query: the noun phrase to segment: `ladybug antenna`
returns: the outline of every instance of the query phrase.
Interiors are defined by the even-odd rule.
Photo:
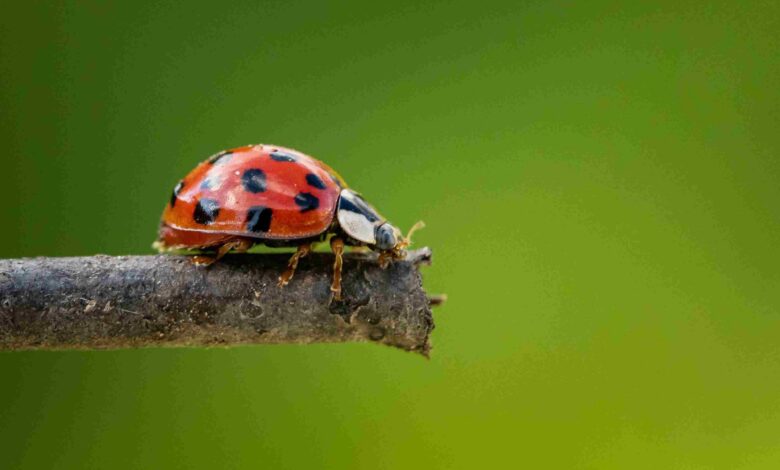
[[[413,233],[425,227],[425,223],[422,221],[418,221],[408,231],[406,236],[402,238],[402,240],[400,244],[403,249],[411,245],[412,243],[411,236],[412,238]]]

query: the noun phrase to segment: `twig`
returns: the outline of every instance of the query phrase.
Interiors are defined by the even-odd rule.
[[[183,256],[147,256],[48,258],[0,260],[0,350],[51,349],[78,349],[177,346],[225,346],[253,343],[292,343],[373,341],[428,355],[429,335],[434,326],[430,305],[434,305],[422,288],[418,265],[430,263],[431,251],[424,248],[409,253],[408,258],[381,270],[371,254],[353,253],[344,258],[344,301],[332,302],[329,290],[333,258],[330,254],[316,253],[302,260],[294,278],[286,288],[277,287],[277,277],[283,270],[289,255],[275,254],[229,256],[209,268],[197,268]]]

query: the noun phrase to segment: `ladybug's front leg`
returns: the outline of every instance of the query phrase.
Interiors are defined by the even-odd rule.
[[[392,252],[390,251],[382,251],[377,258],[377,262],[381,269],[386,269],[389,265],[391,261],[393,258]]]
[[[281,287],[287,285],[292,278],[294,274],[298,264],[299,259],[307,255],[311,252],[312,243],[308,243],[299,246],[296,251],[292,256],[289,261],[287,270],[279,277],[278,284]]]
[[[341,280],[343,260],[342,257],[344,249],[344,242],[341,238],[333,237],[330,242],[332,251],[333,251],[335,258],[333,268],[333,276],[331,288],[333,294],[333,298],[338,301],[342,300],[341,291]]]

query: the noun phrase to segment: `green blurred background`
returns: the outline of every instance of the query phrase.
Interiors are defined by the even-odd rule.
[[[450,302],[437,311],[432,360],[372,344],[0,354],[0,468],[466,468],[514,464],[534,468],[780,468],[780,207],[780,8],[777,2],[391,2],[9,2],[0,29],[1,257],[150,253],[159,215],[175,182],[199,161],[222,148],[260,142],[291,146],[327,161],[395,223],[405,228],[421,218],[429,225],[415,240],[435,250],[435,264],[424,272],[429,291],[449,293]]]

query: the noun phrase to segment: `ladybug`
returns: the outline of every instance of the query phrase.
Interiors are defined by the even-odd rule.
[[[324,241],[330,235],[330,245],[335,257],[331,290],[335,299],[341,300],[341,274],[344,246],[367,247],[379,253],[379,264],[385,268],[391,260],[405,257],[405,248],[410,244],[409,236],[403,237],[398,229],[389,223],[355,191],[348,188],[343,179],[325,163],[298,151],[278,146],[257,144],[220,152],[201,163],[176,185],[162,215],[158,239],[154,245],[160,252],[175,250],[201,250],[215,253],[211,256],[198,256],[193,259],[196,264],[211,265],[229,252],[244,252],[258,243],[273,247],[298,247],[278,281],[280,286],[286,285],[292,278],[300,259],[311,252],[313,244]]]

